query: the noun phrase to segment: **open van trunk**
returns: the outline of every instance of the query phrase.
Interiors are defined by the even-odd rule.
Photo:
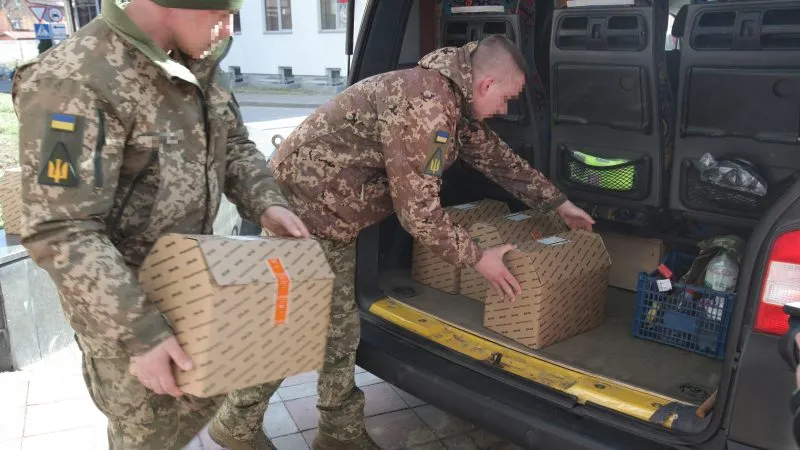
[[[600,326],[538,350],[534,350],[484,326],[484,303],[460,294],[450,294],[421,283],[415,282],[411,272],[413,240],[394,217],[380,224],[381,245],[380,252],[379,285],[383,292],[399,304],[484,341],[489,341],[506,349],[545,361],[564,369],[581,373],[637,391],[649,393],[661,405],[683,404],[690,407],[702,404],[718,386],[724,361],[675,347],[635,337],[632,332],[636,311],[636,292],[608,286],[606,293],[605,315]],[[689,239],[676,236],[677,245],[668,248],[690,249]],[[471,192],[467,187],[456,189],[457,181],[451,192]],[[461,204],[466,197],[460,196],[455,203]],[[514,200],[509,198],[509,204],[514,205]]]
[[[587,211],[598,207],[599,216],[611,216],[605,208],[625,208],[650,214],[651,220],[638,224],[599,219],[595,231],[663,239],[667,252],[696,253],[698,243],[710,237],[733,234],[756,245],[743,255],[738,293],[730,299],[729,322],[716,357],[634,336],[637,292],[608,286],[603,321],[598,327],[535,350],[484,327],[484,304],[460,294],[449,294],[412,280],[413,240],[394,216],[359,235],[357,294],[366,317],[397,340],[510,387],[516,393],[535,396],[626,431],[681,444],[703,441],[721,428],[741,359],[742,331],[748,329],[765,270],[759,255],[768,245],[763,228],[771,228],[769,211],[800,170],[795,146],[772,128],[785,127],[794,139],[796,129],[784,124],[796,118],[797,110],[768,109],[758,124],[723,113],[749,110],[757,96],[777,95],[762,88],[771,83],[745,83],[742,77],[714,78],[701,69],[707,61],[755,79],[776,80],[771,68],[787,66],[795,73],[797,61],[778,51],[752,51],[741,57],[727,48],[737,16],[746,22],[756,2],[687,5],[674,19],[673,37],[687,36],[679,53],[671,49],[666,62],[669,75],[663,69],[665,14],[642,7],[564,8],[553,11],[554,0],[521,1],[524,9],[535,3],[535,15],[525,9],[518,22],[500,14],[460,18],[440,14],[432,0],[372,1],[361,32],[351,83],[377,73],[414,66],[427,51],[494,33],[527,34],[520,44],[528,57],[534,56],[533,73],[521,99],[509,103],[509,114],[489,121],[491,127],[515,152],[553,180],[562,191]],[[753,162],[770,182],[769,201],[741,206],[713,204],[717,193],[698,195],[697,162],[708,152],[719,158],[739,156]],[[444,172],[441,197],[443,207],[490,199],[506,202],[511,213],[528,208],[474,170],[458,164]],[[622,193],[581,185],[582,179],[600,176],[575,159],[581,153],[608,159],[629,159],[637,180],[625,182]],[[777,0],[759,3],[768,32],[781,34],[780,20],[800,22],[796,4]],[[711,79],[705,89],[723,91],[733,86],[749,95],[726,96],[731,105],[720,112],[707,93],[689,89]],[[711,417],[698,418],[694,412],[718,389],[719,399]],[[596,93],[621,88],[625,89],[598,106]],[[607,43],[588,42],[594,31],[609,29]],[[788,48],[800,41],[762,41]],[[405,373],[384,373],[402,384]],[[743,123],[759,128],[740,136]],[[734,43],[744,54],[752,42]],[[697,33],[694,48],[686,42]],[[786,85],[797,85],[793,76]]]
[[[683,350],[634,337],[631,332],[635,309],[635,293],[612,287],[608,289],[605,317],[600,327],[539,350],[532,350],[483,326],[484,306],[482,302],[459,295],[451,295],[413,281],[408,270],[399,269],[383,272],[380,282],[381,287],[396,300],[440,319],[459,328],[507,347],[574,369],[605,377],[688,404],[699,405],[717,387],[723,362]]]

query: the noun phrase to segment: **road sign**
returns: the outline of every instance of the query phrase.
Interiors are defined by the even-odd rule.
[[[57,23],[51,25],[52,33],[52,39],[56,39],[59,40],[67,38],[67,32],[66,25]]]
[[[42,22],[46,13],[48,8],[43,6],[29,6],[29,8],[39,22]]]
[[[52,39],[52,34],[51,25],[48,23],[38,23],[34,25],[36,38],[39,40],[48,39]]]
[[[55,22],[57,23],[62,21],[63,19],[63,14],[61,10],[61,9],[54,7],[50,7],[47,11],[47,16],[50,22]]]

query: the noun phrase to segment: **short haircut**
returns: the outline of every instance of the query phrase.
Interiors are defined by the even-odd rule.
[[[528,76],[528,65],[522,53],[516,44],[504,36],[500,35],[492,35],[480,41],[476,49],[471,56],[471,63],[473,67],[473,71],[481,74],[489,72],[496,69],[507,70],[503,66],[510,60],[519,72],[526,77]]]

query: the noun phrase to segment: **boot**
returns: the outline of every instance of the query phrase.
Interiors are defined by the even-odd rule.
[[[260,428],[256,435],[250,441],[242,441],[237,439],[230,435],[223,425],[218,422],[215,418],[211,423],[208,429],[210,438],[218,445],[229,450],[278,450],[267,437],[262,428]]]
[[[366,430],[363,430],[362,434],[356,438],[351,440],[343,441],[326,434],[319,432],[312,443],[312,450],[382,450],[380,446],[370,437]]]

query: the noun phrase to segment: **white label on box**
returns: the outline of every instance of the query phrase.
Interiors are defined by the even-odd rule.
[[[657,280],[657,285],[659,292],[664,292],[668,291],[672,289],[672,284],[670,280],[668,279],[661,279]]]
[[[521,213],[513,213],[515,214],[510,214],[505,216],[506,219],[514,221],[519,221],[529,219],[531,216]]]
[[[469,204],[456,205],[452,207],[453,209],[458,210],[468,210],[473,209],[477,207],[477,205],[473,203],[467,203]]]
[[[552,236],[546,238],[537,240],[537,242],[546,245],[552,246],[566,244],[564,243],[570,242],[566,239],[561,237],[556,236]]]

